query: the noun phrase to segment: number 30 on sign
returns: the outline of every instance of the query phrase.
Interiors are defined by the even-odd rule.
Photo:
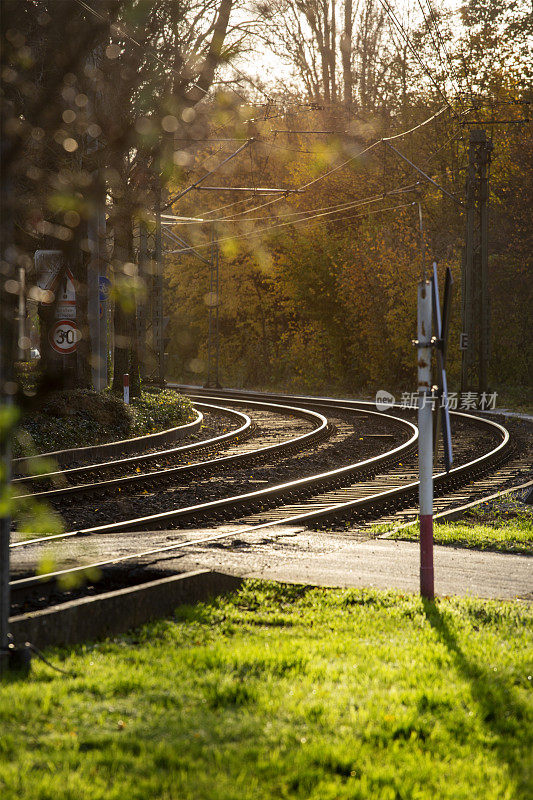
[[[54,350],[61,354],[68,354],[76,351],[77,343],[81,337],[80,332],[72,320],[58,320],[51,329],[49,334],[50,344]]]

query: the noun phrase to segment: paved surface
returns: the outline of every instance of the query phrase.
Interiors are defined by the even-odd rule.
[[[50,554],[55,554],[59,567],[67,567],[80,562],[87,563],[183,542],[196,541],[194,546],[147,556],[140,560],[155,569],[180,571],[199,568],[217,569],[234,575],[324,586],[389,588],[416,592],[419,588],[419,548],[417,543],[375,539],[369,540],[366,532],[350,531],[346,533],[313,532],[300,527],[267,527],[247,532],[244,525],[223,525],[213,529],[156,531],[117,535],[104,535],[68,540],[57,544]],[[533,557],[509,555],[447,547],[435,546],[435,588],[438,595],[468,595],[490,598],[533,600]],[[14,573],[24,573],[36,556],[35,548],[31,547],[14,552]],[[231,533],[230,537],[202,545],[201,540],[221,533]]]
[[[205,548],[181,560],[181,568],[195,564],[204,567],[216,568],[242,576],[327,586],[393,588],[405,591],[419,591],[419,547],[417,543],[385,540],[362,541],[335,534],[304,531],[298,527],[279,536],[279,529],[274,540],[269,539],[269,529],[262,530],[261,537],[251,534],[248,542],[231,546],[227,544]],[[533,600],[533,559],[525,556],[488,553],[448,547],[435,547],[435,590],[438,595],[468,595],[490,598]]]

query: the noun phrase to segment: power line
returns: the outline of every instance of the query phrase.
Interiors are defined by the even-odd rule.
[[[219,206],[214,209],[206,210],[202,212],[202,216],[209,214],[215,213],[222,210],[241,204],[249,202],[255,198],[255,195],[251,195],[250,197],[237,200],[230,203]]]
[[[451,105],[446,95],[438,84],[429,70],[420,57],[403,26],[397,19],[393,9],[390,6],[387,0],[378,0],[381,5],[397,29],[418,62],[448,107]]]
[[[165,208],[171,207],[174,203],[195,188],[208,177],[213,174],[225,164],[234,158],[253,142],[253,139],[249,139],[233,153],[226,158],[218,165],[213,170],[209,171],[203,176],[166,203]]]
[[[395,135],[377,140],[370,145],[365,149],[355,154],[341,163],[314,179],[298,187],[300,189],[306,189],[344,167],[353,161],[353,160],[362,156],[376,147],[384,141],[391,141],[409,135],[428,124],[437,118],[449,108],[449,105],[444,106],[435,113],[415,126],[407,130]],[[260,204],[236,214],[230,215],[226,219],[237,217],[243,217],[252,212],[272,205],[284,199],[284,195],[264,203]]]
[[[340,211],[368,202],[376,202],[383,199],[388,196],[397,194],[413,190],[421,184],[418,180],[416,183],[411,184],[364,198],[330,205],[316,208],[283,213],[277,216],[277,219],[308,214],[315,214],[315,212],[327,211],[333,209],[330,213],[334,213],[335,210]],[[240,220],[232,220],[227,218],[213,219],[207,220],[202,218],[182,217],[175,215],[163,214],[167,224],[189,224],[211,222],[237,222]],[[267,217],[257,217],[247,218],[246,222],[257,221],[268,221]]]
[[[447,67],[441,54],[440,48],[436,41],[422,5],[421,0],[417,0],[419,6],[427,29],[439,60],[446,76],[454,86],[456,93],[460,92],[459,86],[455,82]],[[431,6],[429,6],[430,10],[431,15]]]
[[[278,215],[277,219],[285,217],[296,216],[300,215],[302,219],[306,219],[305,214],[310,214],[314,215],[318,212],[330,210],[329,213],[333,213],[360,205],[369,202],[375,202],[384,198],[388,192],[364,198],[307,210],[299,210]],[[172,224],[172,218],[176,224],[188,224],[208,222],[239,222],[240,220],[235,220],[224,218],[206,220],[201,218],[181,217],[177,216],[170,218],[171,215],[161,215],[168,219],[169,224]],[[246,222],[258,221],[267,222],[269,217],[262,216],[258,217],[247,218]],[[391,194],[400,190],[391,190]]]
[[[274,229],[288,225],[293,225],[302,222],[309,222],[318,217],[325,216],[318,213],[315,217],[281,223],[264,228],[241,234],[237,234],[228,236],[202,244],[195,245],[196,249],[211,247],[213,243],[218,244],[227,241],[234,241],[238,239],[246,238],[257,235],[266,231],[270,231]],[[334,220],[335,222],[347,219],[361,218],[373,214],[382,213],[399,209],[410,207],[416,204],[416,200],[408,203],[381,209],[370,210],[362,214],[356,215],[350,215]],[[170,251],[166,254],[177,254],[187,252],[187,250]]]
[[[441,186],[415,164],[394,147],[387,141],[383,139],[383,144],[388,147],[397,155],[409,164],[428,181],[440,191],[459,205],[464,206],[464,203]]]
[[[427,6],[434,26],[435,32],[444,52],[452,73],[457,88],[460,96],[460,79],[457,75],[457,71],[447,48],[444,38],[441,33],[438,21],[437,15],[432,5],[431,0],[425,0]]]

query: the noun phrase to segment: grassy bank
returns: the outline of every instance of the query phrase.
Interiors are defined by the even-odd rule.
[[[436,544],[506,553],[533,554],[533,507],[525,505],[513,495],[509,495],[480,505],[467,512],[461,521],[434,525],[434,540]],[[419,540],[419,524],[414,524],[394,533],[391,538],[405,540]]]
[[[532,795],[532,609],[526,604],[447,599],[425,605],[417,598],[390,592],[315,589],[249,582],[237,595],[211,604],[179,609],[174,619],[145,627],[127,637],[77,649],[73,654],[50,653],[50,657],[78,677],[63,677],[38,663],[29,681],[14,681],[0,688],[0,794],[5,798],[137,799],[269,800],[273,798],[358,799],[523,800]]]
[[[74,390],[69,392],[55,392],[38,411],[24,416],[14,444],[14,455],[18,456],[33,452],[47,452],[60,449],[98,444],[114,440],[123,439],[154,432],[185,423],[194,418],[190,400],[170,390],[143,392],[141,396],[132,400],[131,405],[127,405],[119,398],[108,392],[101,393],[87,390]]]
[[[445,524],[434,524],[434,540],[435,544],[508,553],[527,554],[533,554],[533,521],[529,519],[519,519],[507,524],[475,524],[468,522],[453,522]],[[397,539],[418,541],[419,537],[418,525],[414,525],[394,533],[391,538]]]

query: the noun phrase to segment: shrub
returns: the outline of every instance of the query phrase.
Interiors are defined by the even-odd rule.
[[[15,457],[27,454],[27,447],[21,443],[30,437],[33,444],[31,448],[34,452],[46,452],[101,443],[145,434],[182,424],[193,418],[192,402],[170,390],[147,393],[136,399],[128,406],[119,398],[108,392],[100,392],[79,389],[52,393],[38,412],[24,415],[21,423],[22,435],[15,439],[13,453]]]

